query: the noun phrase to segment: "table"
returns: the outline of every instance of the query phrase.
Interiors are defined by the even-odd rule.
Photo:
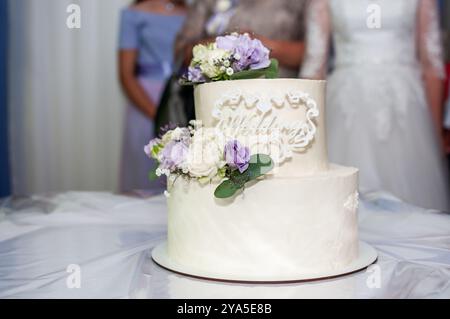
[[[0,201],[0,298],[450,298],[450,214],[442,212],[421,209],[407,204],[386,193],[380,192],[362,194],[359,216],[360,238],[374,246],[379,252],[378,262],[366,271],[336,279],[299,284],[269,285],[228,284],[184,277],[162,269],[152,262],[150,255],[151,248],[166,238],[166,206],[164,197],[138,198],[107,193],[69,192],[65,193],[16,199],[11,198]]]

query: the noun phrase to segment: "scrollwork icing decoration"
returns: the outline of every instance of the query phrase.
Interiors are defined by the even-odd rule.
[[[278,149],[278,160],[275,161],[280,163],[292,156],[292,152],[302,152],[311,144],[315,137],[317,130],[315,119],[319,117],[319,109],[317,103],[308,93],[300,91],[291,91],[287,94],[277,93],[273,93],[269,95],[258,93],[235,91],[223,95],[215,104],[212,113],[212,115],[216,121],[216,127],[223,129],[240,126],[240,129],[234,131],[232,135],[236,137],[244,135],[267,135],[264,139],[266,145],[268,149],[273,149],[274,144]],[[293,109],[299,109],[305,106],[305,119],[302,121],[295,121],[289,122],[281,120],[277,117],[277,111],[285,107],[289,107]],[[262,139],[258,139],[260,144]],[[277,134],[273,134],[276,130]]]

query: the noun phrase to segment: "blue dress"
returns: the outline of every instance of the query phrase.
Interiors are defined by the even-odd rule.
[[[179,15],[161,15],[129,8],[123,10],[121,14],[121,22],[119,48],[123,50],[138,50],[138,59],[136,73],[140,83],[154,103],[158,105],[165,84],[172,73],[174,61],[173,55],[175,38],[184,22],[185,16]],[[120,173],[120,191],[125,192],[136,190],[149,190],[157,192],[162,191],[163,185],[158,181],[150,183],[148,179],[148,173],[155,164],[145,155],[143,148],[154,136],[153,122],[144,115],[135,106],[128,104],[126,111],[126,118],[124,132]]]

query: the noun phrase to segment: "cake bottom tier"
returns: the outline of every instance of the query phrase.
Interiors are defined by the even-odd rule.
[[[306,273],[310,274],[327,272],[337,270],[349,264],[358,257],[357,207],[358,203],[358,169],[332,165],[329,170],[315,175],[292,178],[267,178],[247,187],[244,192],[229,200],[219,200],[214,197],[215,184],[201,185],[197,182],[179,178],[170,188],[170,196],[168,200],[168,256],[177,263],[206,272],[230,273],[236,276],[254,277],[267,276],[296,276]]]

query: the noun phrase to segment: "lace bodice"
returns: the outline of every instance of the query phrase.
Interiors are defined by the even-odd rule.
[[[355,65],[392,64],[405,64],[415,66],[421,65],[425,72],[431,72],[443,78],[444,72],[443,58],[438,18],[437,4],[435,0],[380,0],[376,1],[366,0],[313,0],[309,8],[307,18],[307,45],[306,56],[301,75],[307,78],[324,78],[326,73],[331,37],[333,41],[335,54],[335,68]]]

